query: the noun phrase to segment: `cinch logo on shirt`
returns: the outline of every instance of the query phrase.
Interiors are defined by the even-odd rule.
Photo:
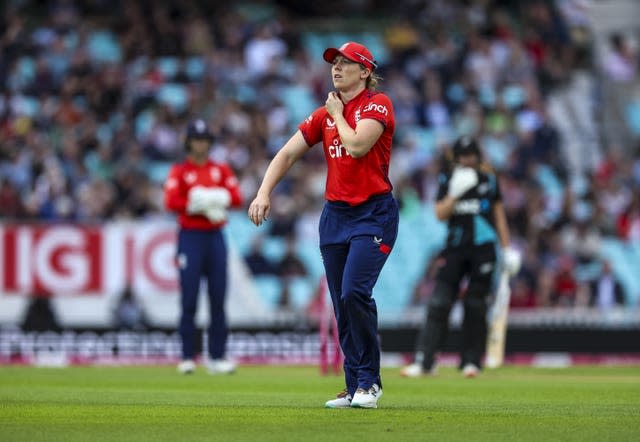
[[[328,147],[329,155],[332,158],[340,158],[346,155],[350,155],[344,147],[338,140],[339,139],[334,139],[331,145]]]
[[[384,115],[388,115],[388,110],[386,106],[373,103],[369,103],[363,110],[363,112],[365,112],[373,110],[380,113]]]

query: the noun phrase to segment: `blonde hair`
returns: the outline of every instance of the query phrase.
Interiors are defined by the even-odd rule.
[[[366,88],[369,89],[373,90],[377,89],[378,84],[382,79],[382,77],[376,74],[372,73],[367,77],[366,82]]]
[[[370,75],[366,78],[366,82],[365,87],[368,89],[372,90],[376,90],[379,82],[382,80],[382,77],[376,74],[372,71],[371,71]],[[363,65],[361,64],[360,66],[362,70],[368,69]]]

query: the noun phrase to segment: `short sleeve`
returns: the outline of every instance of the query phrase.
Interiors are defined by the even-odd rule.
[[[439,201],[441,200],[447,195],[448,191],[448,182],[449,180],[446,174],[442,173],[441,172],[438,176],[438,188],[436,200]]]
[[[308,146],[313,146],[322,140],[322,124],[325,112],[327,111],[323,108],[318,108],[301,123],[300,123],[298,127],[302,134]]]
[[[371,97],[367,104],[365,104],[360,113],[360,120],[369,119],[373,119],[382,123],[385,127],[389,125],[393,119],[393,108],[390,99],[382,93],[378,93]]]
[[[490,177],[493,182],[494,186],[494,193],[493,198],[494,196],[494,201],[501,201],[502,199],[501,189],[497,175],[491,174]]]

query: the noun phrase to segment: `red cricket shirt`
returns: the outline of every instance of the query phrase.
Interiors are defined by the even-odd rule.
[[[325,198],[330,201],[341,201],[353,205],[361,204],[372,196],[389,192],[393,189],[388,176],[393,134],[395,129],[394,111],[390,99],[381,92],[366,89],[345,104],[343,114],[348,124],[355,129],[357,122],[364,119],[373,119],[379,121],[384,127],[383,133],[366,155],[357,159],[348,154],[342,143],[334,122],[324,106],[317,109],[303,122],[298,126],[308,145],[312,146],[322,141],[328,168],[326,184]]]
[[[240,207],[244,201],[240,192],[238,180],[229,166],[221,163],[215,163],[209,160],[204,165],[197,165],[188,159],[183,162],[173,165],[170,171],[164,187],[164,200],[166,208],[171,211],[178,213],[178,222],[181,227],[186,229],[207,230],[221,227],[227,222],[213,223],[203,215],[192,215],[187,213],[186,209],[189,190],[194,186],[215,187],[225,187],[231,194],[231,207]]]

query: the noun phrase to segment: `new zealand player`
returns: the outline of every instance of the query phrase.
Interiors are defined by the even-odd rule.
[[[178,371],[185,374],[191,373],[196,369],[194,360],[195,320],[200,283],[203,276],[207,278],[210,315],[210,323],[208,329],[208,356],[207,367],[210,374],[235,372],[235,365],[224,357],[227,337],[226,317],[224,307],[227,279],[227,251],[222,229],[226,222],[229,207],[240,207],[243,203],[237,179],[229,166],[209,160],[209,151],[213,137],[203,120],[198,119],[188,125],[186,140],[187,159],[183,162],[172,166],[165,187],[165,205],[167,209],[177,213],[179,225],[177,259],[181,293],[181,313],[179,331],[182,341],[182,360],[178,367]]]
[[[438,219],[448,221],[446,245],[438,260],[439,266],[433,291],[429,300],[426,323],[419,333],[415,363],[402,369],[401,375],[413,377],[433,373],[436,353],[443,345],[447,336],[450,309],[459,295],[461,281],[466,277],[468,283],[464,298],[463,334],[460,367],[466,377],[476,377],[481,369],[481,358],[485,349],[487,323],[486,319],[488,299],[491,290],[496,262],[496,248],[498,241],[502,249],[503,266],[512,274],[517,272],[520,264],[520,254],[509,246],[509,233],[497,178],[481,163],[481,153],[476,140],[466,136],[458,139],[453,146],[454,165],[452,170],[440,175],[440,182],[435,209]]]
[[[329,48],[324,52],[323,59],[332,64],[331,73],[336,92],[329,92],[325,105],[317,109],[300,125],[298,130],[281,149],[270,163],[256,197],[249,208],[248,215],[256,225],[260,225],[270,213],[270,193],[289,169],[310,147],[322,142],[328,168],[325,195],[327,201],[319,222],[320,246],[329,288],[338,324],[340,342],[345,358],[344,365],[346,388],[338,397],[325,403],[328,408],[375,408],[383,390],[380,375],[380,348],[378,340],[377,309],[372,294],[375,283],[396,239],[398,223],[398,210],[396,202],[391,193],[392,187],[388,177],[392,140],[395,127],[393,106],[387,96],[375,90],[377,79],[373,73],[376,67],[373,56],[365,46],[349,41],[339,48]]]

